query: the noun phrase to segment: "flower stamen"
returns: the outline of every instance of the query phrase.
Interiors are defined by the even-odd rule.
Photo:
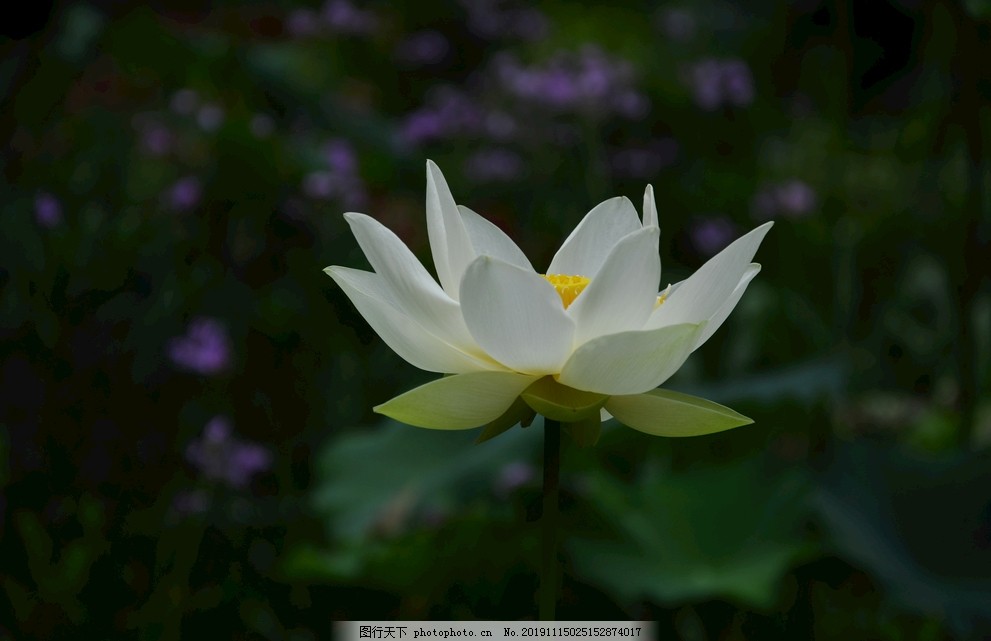
[[[552,284],[559,295],[562,301],[564,308],[568,308],[581,293],[590,282],[589,278],[577,275],[547,274],[541,276]]]
[[[654,309],[656,309],[662,305],[668,297],[671,289],[671,284],[669,283],[666,289],[658,296],[655,304]]]

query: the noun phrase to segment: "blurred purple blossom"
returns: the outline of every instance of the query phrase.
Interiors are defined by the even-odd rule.
[[[204,131],[211,132],[216,130],[223,124],[225,117],[225,113],[222,107],[215,103],[206,103],[197,112],[196,119],[197,123]]]
[[[176,365],[200,374],[211,375],[221,372],[229,367],[231,355],[230,341],[225,328],[218,320],[210,318],[196,318],[188,327],[185,335],[171,339],[168,348],[169,357]]]
[[[336,199],[349,208],[363,206],[367,201],[366,187],[360,175],[358,158],[350,143],[342,139],[333,139],[326,142],[321,149],[321,155],[326,167],[312,171],[305,176],[302,183],[302,191],[310,198],[320,200]]]
[[[178,211],[185,211],[193,208],[199,203],[202,196],[202,187],[198,178],[194,176],[186,176],[175,182],[168,190],[168,202],[170,207]]]
[[[356,174],[358,167],[358,160],[352,147],[347,141],[340,139],[331,139],[323,147],[323,157],[329,168],[335,173]]]
[[[519,126],[515,118],[507,113],[496,110],[490,112],[485,116],[484,123],[484,129],[486,134],[494,140],[501,141],[509,140],[517,133]]]
[[[266,138],[274,132],[275,124],[273,120],[270,116],[263,114],[255,114],[251,119],[249,125],[252,134],[257,138]]]
[[[347,0],[329,0],[324,5],[321,13],[324,23],[334,32],[344,34],[352,34],[359,35],[372,33],[377,29],[379,21],[376,15],[371,11],[360,9]]]
[[[442,88],[431,93],[424,106],[408,115],[400,125],[399,136],[403,144],[417,145],[454,136],[474,135],[482,131],[486,123],[486,109],[467,94],[459,90],[451,88]]]
[[[513,461],[504,466],[500,471],[494,483],[494,490],[496,494],[502,497],[506,497],[514,491],[524,486],[533,480],[536,476],[534,468],[528,463],[523,461]]]
[[[171,109],[176,113],[182,115],[192,115],[200,105],[200,99],[198,94],[193,89],[185,88],[176,92],[172,97],[170,103]]]
[[[713,111],[724,105],[743,107],[751,104],[755,96],[754,82],[750,68],[744,61],[737,59],[722,60],[718,59],[704,59],[689,66],[686,75],[686,81],[692,91],[695,102],[705,111]]]
[[[218,415],[205,426],[202,436],[188,445],[186,451],[186,459],[208,479],[221,482],[235,489],[246,487],[255,475],[268,469],[271,464],[271,454],[265,447],[236,438],[232,433],[232,429],[228,419]]]
[[[209,495],[205,492],[201,490],[193,490],[180,493],[175,496],[172,507],[175,512],[182,515],[190,515],[201,514],[207,511],[210,505]]]
[[[49,229],[56,227],[61,224],[63,217],[62,206],[58,199],[53,195],[47,192],[39,192],[35,198],[35,218],[38,224]]]
[[[666,37],[679,42],[687,42],[693,39],[696,33],[696,19],[693,13],[685,9],[675,8],[662,10],[658,21],[660,30]]]
[[[284,25],[286,30],[291,36],[298,37],[312,36],[319,32],[320,27],[319,18],[315,12],[309,9],[298,8],[291,11],[286,17]]]
[[[441,62],[448,53],[450,48],[447,38],[437,30],[422,30],[409,35],[398,43],[395,50],[395,57],[401,62],[409,66],[422,66],[435,64]]]
[[[699,219],[691,225],[690,233],[693,245],[700,254],[706,257],[711,257],[726,247],[737,235],[737,230],[734,224],[727,218],[723,216],[716,216]]]
[[[648,99],[635,88],[633,68],[628,61],[608,55],[596,46],[586,45],[576,52],[560,51],[541,64],[526,66],[511,54],[501,54],[493,63],[495,77],[505,91],[520,99],[540,105],[545,105],[560,111],[590,111],[598,113],[614,113],[626,117],[641,117],[649,107]]]
[[[612,169],[617,175],[628,178],[645,179],[651,179],[664,168],[673,164],[677,156],[678,148],[677,144],[673,139],[667,138],[655,141],[645,146],[631,147],[618,150],[612,155],[611,162]]]
[[[813,212],[818,205],[818,200],[815,190],[805,182],[797,179],[793,179],[785,182],[767,185],[755,194],[751,204],[752,215],[759,220],[766,220],[781,215],[795,218],[807,216]]]
[[[141,145],[144,151],[149,155],[159,157],[167,155],[173,149],[174,137],[171,131],[165,126],[157,123],[153,123],[143,128],[140,132]]]
[[[532,7],[507,7],[499,0],[461,0],[461,4],[465,7],[468,17],[468,28],[474,34],[487,39],[508,38],[529,41],[536,41],[545,37],[549,30],[549,21],[543,13]]]
[[[524,168],[523,160],[517,153],[504,149],[483,149],[475,152],[465,161],[464,172],[471,179],[478,183],[495,182],[507,182],[517,179],[522,175]]]

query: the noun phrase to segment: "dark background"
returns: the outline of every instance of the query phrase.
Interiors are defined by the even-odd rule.
[[[757,420],[753,426],[705,437],[664,441],[611,424],[594,450],[566,444],[563,462],[564,582],[559,610],[561,618],[657,620],[664,639],[991,639],[991,442],[988,164],[991,6],[986,0],[854,2],[515,3],[477,0],[356,5],[334,0],[323,5],[85,2],[28,3],[3,9],[0,55],[3,216],[0,257],[0,639],[193,638],[216,628],[232,639],[326,639],[334,619],[521,619],[535,616],[540,424],[474,447],[474,433],[437,433],[393,424],[373,414],[370,407],[431,378],[390,353],[321,269],[328,265],[367,266],[341,214],[364,211],[398,232],[430,266],[423,209],[425,159],[439,163],[458,201],[498,222],[541,268],[589,207],[616,194],[639,201],[648,181],[659,196],[664,282],[678,282],[731,240],[768,218],[778,221],[756,257],[764,268],[731,318],[668,385],[727,404]]]

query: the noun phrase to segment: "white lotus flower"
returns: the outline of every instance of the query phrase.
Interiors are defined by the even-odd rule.
[[[487,438],[538,412],[554,420],[584,425],[594,442],[600,419],[613,415],[624,424],[647,433],[672,436],[708,433],[749,423],[749,419],[715,403],[656,388],[677,371],[691,353],[705,342],[728,317],[761,266],[750,262],[772,223],[760,226],[727,247],[686,280],[659,291],[658,219],[652,187],[645,189],[642,222],[631,202],[624,197],[611,198],[592,209],[564,242],[544,274],[538,273],[515,243],[495,225],[455,201],[439,168],[428,160],[426,209],[429,240],[439,284],[395,234],[365,214],[344,214],[375,273],[332,265],[326,270],[382,339],[402,358],[421,369],[449,375],[400,395],[374,409],[378,412],[415,426],[442,429],[466,429],[487,425]]]

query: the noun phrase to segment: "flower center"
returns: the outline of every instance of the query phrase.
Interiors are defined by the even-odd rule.
[[[568,308],[581,293],[591,280],[587,277],[575,275],[549,274],[541,276],[553,285],[562,300],[564,308]]]

